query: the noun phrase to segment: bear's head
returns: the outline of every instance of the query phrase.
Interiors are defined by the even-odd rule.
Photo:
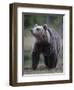
[[[48,28],[47,24],[41,25],[39,25],[35,24],[31,31],[32,35],[35,37],[38,42],[48,42],[46,41],[50,40],[50,34],[49,36]]]

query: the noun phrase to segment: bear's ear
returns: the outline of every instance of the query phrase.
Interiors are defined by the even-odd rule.
[[[47,24],[44,24],[43,27],[46,31],[48,28]]]
[[[34,27],[38,26],[38,24],[35,24]]]

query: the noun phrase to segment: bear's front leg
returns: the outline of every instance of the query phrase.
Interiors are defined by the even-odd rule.
[[[48,56],[44,56],[44,60],[45,64],[48,68],[48,69],[55,68],[57,64],[57,57],[55,55],[52,55]]]
[[[32,69],[35,70],[36,70],[37,67],[39,62],[40,57],[40,53],[39,49],[37,45],[35,45],[35,46],[32,53]]]
[[[57,62],[57,56],[55,52],[50,52],[52,53],[48,52],[48,49],[44,54],[44,59],[45,65],[49,68],[47,69],[56,68]]]
[[[56,68],[57,62],[57,57],[56,53],[54,53],[50,54],[50,55],[49,59],[50,57],[49,62],[49,66],[48,64],[49,68]]]
[[[33,52],[32,55],[32,66],[33,70],[36,70],[37,66],[39,62],[40,55],[36,52]]]

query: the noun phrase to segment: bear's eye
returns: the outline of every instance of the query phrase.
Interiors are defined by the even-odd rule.
[[[40,31],[40,29],[38,28],[35,30]]]

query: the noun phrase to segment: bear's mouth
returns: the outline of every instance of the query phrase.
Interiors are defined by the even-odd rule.
[[[46,35],[41,33],[39,34],[40,33],[36,34],[32,32],[31,32],[34,37],[39,41],[42,42],[40,41],[44,42],[42,41],[47,41],[48,39]]]
[[[47,37],[44,35],[35,35],[35,39],[36,38],[40,41],[47,41]]]

